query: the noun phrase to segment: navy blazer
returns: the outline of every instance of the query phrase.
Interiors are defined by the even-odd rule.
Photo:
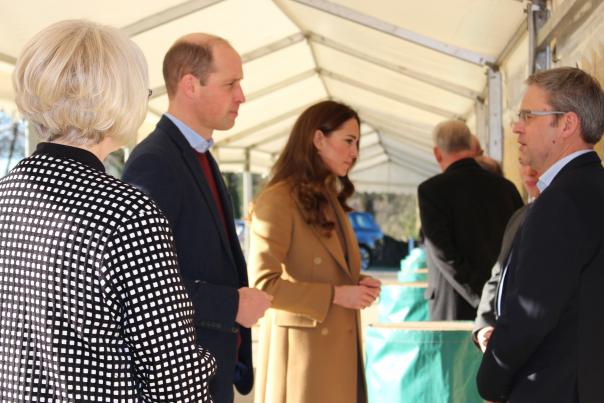
[[[604,170],[595,151],[574,158],[562,169],[531,207],[514,245],[502,288],[503,298],[502,311],[489,342],[478,373],[478,389],[484,399],[496,401],[522,402],[593,403],[602,402],[602,382],[604,378],[604,350],[601,345],[604,338],[604,318],[601,311],[602,289],[604,282]]]
[[[238,288],[248,286],[246,263],[236,234],[231,201],[216,163],[208,151],[208,157],[224,209],[227,231],[221,220],[210,189],[195,152],[180,131],[169,118],[163,115],[155,130],[133,150],[125,166],[123,179],[146,192],[154,199],[166,215],[171,225],[175,240],[179,264],[183,279],[195,309],[195,324],[200,344],[210,350],[218,361],[218,371],[210,386],[215,402],[232,402],[232,388],[233,382],[241,394],[250,393],[253,383],[250,329],[239,326],[235,321],[238,308]],[[241,343],[237,357],[237,332],[241,333]]]

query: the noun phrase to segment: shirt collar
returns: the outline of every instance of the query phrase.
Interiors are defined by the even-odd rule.
[[[67,159],[71,159],[79,162],[99,171],[105,172],[105,168],[103,164],[94,154],[89,151],[79,147],[70,146],[58,143],[42,142],[37,145],[34,155],[39,154],[49,155],[56,158]]]
[[[213,139],[206,140],[200,135],[183,122],[169,113],[163,114],[172,121],[176,125],[192,148],[198,152],[203,153],[207,152],[214,143]]]
[[[552,181],[560,171],[565,166],[571,161],[579,156],[592,151],[591,149],[583,149],[570,154],[562,158],[556,162],[540,176],[537,182],[537,186],[541,193],[550,185]]]

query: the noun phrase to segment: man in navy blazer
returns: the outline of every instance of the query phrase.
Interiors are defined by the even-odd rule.
[[[593,148],[604,132],[604,95],[598,81],[580,69],[564,67],[536,73],[527,79],[528,86],[522,102],[518,120],[514,127],[520,147],[520,158],[540,174],[537,184],[542,194],[531,206],[514,242],[502,274],[496,302],[498,319],[485,351],[477,379],[480,395],[490,401],[517,403],[523,402],[592,403],[602,402],[602,383],[604,379],[604,317],[600,309],[604,282],[604,170]]]
[[[209,150],[212,144],[212,134],[215,129],[226,130],[233,126],[239,107],[245,100],[240,84],[243,75],[241,57],[224,39],[204,34],[191,34],[179,39],[170,49],[164,59],[163,70],[169,101],[168,113],[163,116],[154,131],[134,149],[125,167],[124,180],[144,190],[155,200],[167,216],[174,234],[179,264],[183,279],[195,309],[195,324],[199,343],[210,350],[217,359],[218,370],[209,387],[215,403],[230,403],[234,400],[233,383],[241,394],[248,394],[253,385],[253,374],[250,327],[261,317],[270,305],[271,297],[262,291],[248,287],[246,264],[235,231],[232,205],[218,167]]]

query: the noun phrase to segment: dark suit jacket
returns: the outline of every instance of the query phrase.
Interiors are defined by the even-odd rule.
[[[235,321],[238,308],[238,288],[248,285],[246,264],[235,232],[231,201],[214,159],[208,155],[224,209],[227,231],[222,223],[210,189],[194,151],[180,131],[167,117],[163,116],[154,131],[134,149],[126,164],[123,179],[146,192],[155,200],[166,215],[173,230],[181,273],[195,309],[195,323],[200,344],[210,350],[217,360],[219,370],[209,386],[216,403],[231,402],[233,394],[232,385],[236,377],[235,385],[241,393],[249,393],[253,383],[250,329],[240,327]],[[237,358],[237,331],[241,334],[242,341]]]
[[[513,212],[522,206],[523,202],[515,186],[509,181],[484,170],[470,157],[451,164],[444,172],[425,181],[418,187],[418,198],[428,266],[428,287],[426,293],[429,303],[431,320],[474,320],[482,288],[490,275],[490,271],[498,254],[505,226]]]
[[[488,326],[494,326],[496,321],[495,309],[497,292],[502,270],[506,264],[512,244],[516,236],[518,230],[524,221],[529,205],[525,205],[514,213],[510,219],[505,229],[502,242],[499,256],[491,271],[491,276],[484,286],[482,292],[472,334],[473,340],[477,345],[477,333],[482,329]]]
[[[597,403],[603,401],[602,384],[604,377],[604,317],[602,313],[602,288],[604,284],[604,209],[604,170],[597,155],[593,152],[578,156],[563,168],[535,202],[529,211],[514,247],[502,287],[503,297],[502,311],[488,345],[477,378],[479,391],[486,400],[517,402]]]

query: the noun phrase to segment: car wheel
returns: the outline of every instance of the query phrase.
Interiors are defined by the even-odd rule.
[[[360,246],[361,264],[361,270],[364,271],[368,269],[371,263],[371,253],[368,247],[367,247],[363,245]]]

